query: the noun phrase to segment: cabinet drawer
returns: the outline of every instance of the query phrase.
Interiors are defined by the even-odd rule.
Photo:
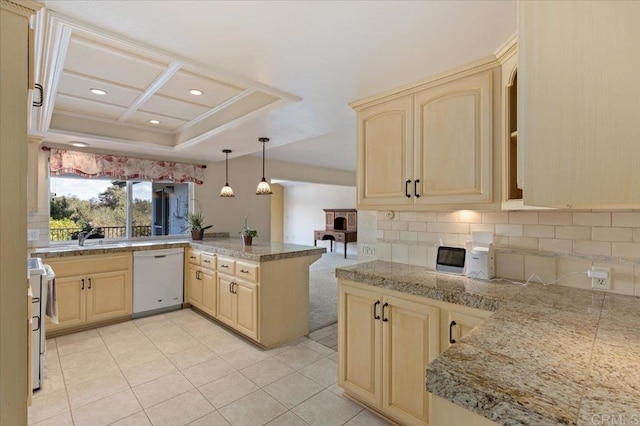
[[[258,282],[259,278],[258,271],[259,267],[260,266],[241,262],[236,262],[236,271],[235,275],[238,277],[249,281]]]
[[[193,250],[189,250],[188,252],[187,259],[188,263],[196,265],[201,265],[201,261],[202,253],[199,251]]]
[[[343,234],[334,234],[335,241],[340,242],[344,242],[345,238],[345,235]]]
[[[201,256],[201,264],[203,268],[214,270],[216,269],[216,256],[213,254],[206,253],[202,253]]]
[[[235,260],[227,258],[219,257],[218,256],[217,263],[217,267],[218,271],[223,273],[230,274],[234,274],[235,272]]]

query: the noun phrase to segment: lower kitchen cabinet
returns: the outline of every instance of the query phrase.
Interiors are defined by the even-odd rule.
[[[126,254],[85,256],[80,258],[72,257],[45,259],[46,263],[50,264],[56,274],[56,289],[58,305],[58,324],[54,324],[48,321],[47,329],[47,335],[54,335],[82,328],[88,325],[102,323],[116,319],[129,317],[132,312],[132,261],[131,252]]]
[[[192,266],[188,266],[187,283],[187,302],[196,307],[201,308],[203,299],[203,283],[200,279],[200,272],[199,268]]]
[[[364,285],[340,280],[339,287],[339,383],[345,390],[346,394],[388,417],[403,424],[412,425],[422,425],[429,422],[429,395],[426,391],[424,381],[426,365],[438,355],[440,309],[409,298],[405,298]]]
[[[212,316],[216,316],[216,274],[215,270],[216,260],[214,255],[200,252],[199,250],[189,249],[185,257],[186,283],[186,302]]]
[[[253,339],[258,339],[258,285],[241,280],[231,276],[219,274],[217,281],[217,319],[249,337]]]
[[[452,344],[457,342],[465,335],[491,315],[491,311],[485,311],[478,309],[454,305],[455,307],[441,309],[441,352],[449,348]]]

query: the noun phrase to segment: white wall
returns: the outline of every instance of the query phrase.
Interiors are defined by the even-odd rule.
[[[313,245],[313,231],[325,229],[325,215],[324,208],[356,208],[356,192],[355,187],[314,184],[300,184],[292,186],[285,186],[284,191],[284,242],[294,244]],[[357,244],[349,244],[347,254],[357,254]],[[329,241],[318,241],[317,245],[329,247]],[[341,243],[338,250],[343,251]]]

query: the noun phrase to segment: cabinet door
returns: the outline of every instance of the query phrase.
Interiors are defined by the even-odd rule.
[[[188,277],[188,299],[187,299],[190,304],[199,308],[202,306],[203,298],[203,282],[200,276],[200,269],[196,267],[189,266]]]
[[[415,95],[414,115],[415,135],[414,179],[421,180],[417,186],[419,197],[414,198],[416,203],[432,204],[481,203],[492,201],[492,155],[493,151],[492,108],[492,82],[493,70],[485,72],[440,85],[426,90]]]
[[[235,328],[239,331],[251,338],[258,339],[258,285],[236,279],[236,284],[234,287],[236,303]]]
[[[58,324],[47,324],[47,331],[52,331],[82,324],[85,322],[85,301],[85,293],[87,286],[87,279],[83,276],[72,276],[56,278],[56,289],[58,305]]]
[[[94,274],[87,276],[86,298],[86,322],[100,321],[132,314],[132,297],[131,276],[129,271],[115,271],[103,273]]]
[[[442,332],[446,334],[446,345],[442,348],[442,352],[452,345],[451,339],[457,341],[482,322],[487,317],[478,317],[453,311],[449,311],[447,314],[447,323],[443,325]]]
[[[413,131],[413,103],[411,95],[363,110],[358,113],[358,206],[393,205],[404,205],[412,203],[412,198],[405,195],[405,181],[412,179]]]
[[[339,317],[338,322],[339,344],[339,385],[349,393],[375,407],[381,407],[382,402],[381,339],[381,321],[374,318],[374,312],[381,316],[381,297],[375,293],[345,285],[340,285],[339,298]],[[423,372],[419,377],[425,377]]]
[[[383,305],[387,304],[382,321],[383,375],[383,411],[404,424],[423,424],[429,421],[428,404],[429,398],[425,386],[425,368],[438,354],[438,326],[439,309],[399,298],[384,296]]]
[[[588,207],[623,206],[637,208],[640,203],[638,184],[640,180],[640,150],[637,145],[640,138],[640,80],[638,76],[638,41],[640,37],[640,3],[634,1],[602,2],[523,2],[518,7],[518,44],[519,82],[518,135],[524,149],[524,204],[536,206]]]
[[[201,270],[200,276],[202,279],[202,309],[211,315],[215,317],[216,307],[216,299],[215,295],[216,291],[216,274],[217,273],[205,270]]]
[[[216,318],[220,321],[225,323],[233,327],[234,325],[234,306],[235,300],[231,291],[231,286],[234,282],[234,278],[223,274],[218,274],[217,278],[216,305],[217,309]]]

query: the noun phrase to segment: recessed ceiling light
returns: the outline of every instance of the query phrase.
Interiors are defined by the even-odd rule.
[[[160,121],[155,119],[152,119],[148,121],[152,124],[156,124],[156,125],[161,123]]]
[[[94,94],[99,95],[106,95],[107,93],[106,91],[101,89],[95,88],[91,88],[90,91],[91,92]]]
[[[73,141],[68,143],[71,145],[77,147],[86,147],[91,146],[87,143],[78,141]]]
[[[196,89],[191,89],[190,88],[189,93],[195,96],[200,96],[204,93],[200,90]]]

